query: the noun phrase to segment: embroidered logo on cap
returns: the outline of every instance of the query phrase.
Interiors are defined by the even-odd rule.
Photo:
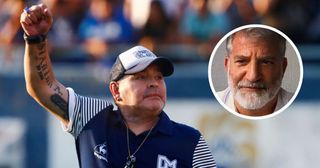
[[[146,57],[150,57],[155,58],[156,56],[149,51],[147,50],[139,50],[137,51],[136,51],[133,53],[137,59],[143,58]]]

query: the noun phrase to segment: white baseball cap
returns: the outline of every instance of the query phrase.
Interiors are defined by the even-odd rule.
[[[153,53],[149,50],[142,46],[136,46],[124,52],[119,55],[111,70],[110,77],[110,81],[117,81],[127,74],[132,74],[143,71],[145,69],[150,65],[152,64],[156,64],[159,68],[159,69],[163,76],[169,76],[173,73],[174,69],[173,65],[169,59],[161,57],[158,57]]]

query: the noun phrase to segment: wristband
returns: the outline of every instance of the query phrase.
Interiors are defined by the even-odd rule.
[[[29,44],[35,44],[43,42],[46,40],[46,35],[29,36],[28,35],[24,33],[24,40]]]

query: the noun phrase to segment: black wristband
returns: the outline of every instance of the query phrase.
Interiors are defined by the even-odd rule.
[[[28,36],[28,35],[24,33],[24,40],[29,44],[35,44],[43,42],[46,40],[46,35],[31,36]]]

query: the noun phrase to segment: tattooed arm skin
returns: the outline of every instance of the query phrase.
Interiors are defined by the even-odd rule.
[[[52,67],[51,61],[50,60],[47,46],[48,44],[47,39],[45,41],[33,44],[28,44],[26,41],[24,60],[24,72],[26,83],[26,87],[29,94],[41,105],[56,116],[67,126],[69,120],[68,111],[68,93],[66,89],[60,82],[56,80]],[[29,36],[35,36],[47,34],[52,24],[52,16],[50,12],[46,6],[42,4],[30,7],[27,11],[22,12],[20,19],[20,22],[25,32]]]

